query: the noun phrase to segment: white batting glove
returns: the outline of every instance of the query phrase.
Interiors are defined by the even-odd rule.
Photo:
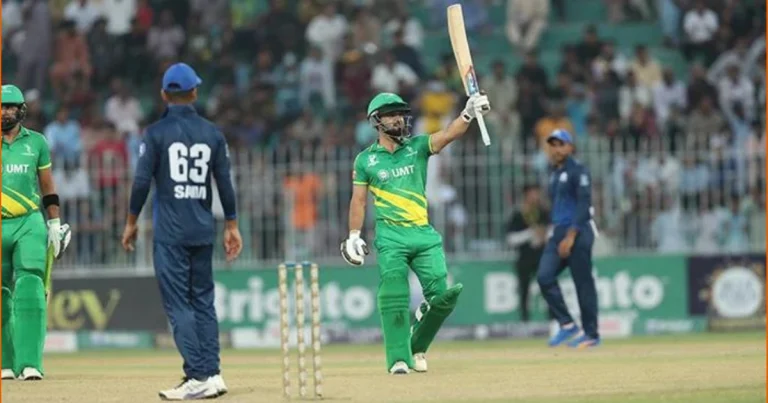
[[[487,97],[484,92],[480,92],[482,93],[472,95],[468,99],[464,109],[461,114],[461,116],[465,121],[469,123],[479,115],[485,115],[491,110],[490,103]]]
[[[48,233],[48,247],[53,246],[54,253],[54,257],[57,258],[66,250],[71,240],[71,232],[69,224],[61,224],[60,219],[56,218],[57,219],[51,219],[47,221]]]
[[[341,254],[345,261],[351,265],[358,266],[363,265],[365,256],[369,254],[369,249],[365,241],[360,236],[360,231],[350,231],[349,236],[346,240],[342,242],[340,246]]]

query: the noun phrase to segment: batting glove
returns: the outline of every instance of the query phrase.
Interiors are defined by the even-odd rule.
[[[345,261],[351,265],[358,266],[363,265],[365,256],[369,254],[369,249],[365,241],[360,238],[360,231],[350,231],[349,236],[346,240],[342,242],[340,246],[341,254]]]
[[[48,233],[48,247],[53,246],[54,256],[55,258],[59,258],[62,252],[64,252],[68,246],[71,240],[71,230],[69,224],[61,224],[60,219],[56,218],[57,219],[51,219],[47,221]]]
[[[469,123],[470,122],[477,117],[478,114],[483,115],[487,114],[491,110],[490,103],[487,97],[483,91],[481,93],[470,96],[467,101],[464,109],[461,114],[461,116],[465,122]]]

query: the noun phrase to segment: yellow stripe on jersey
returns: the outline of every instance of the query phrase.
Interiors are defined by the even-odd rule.
[[[49,168],[52,166],[52,163],[48,163],[48,164],[38,167],[38,170],[41,170]]]
[[[13,217],[21,216],[27,213],[28,209],[23,205],[15,200],[10,196],[4,192],[2,194],[2,202],[1,200],[2,208],[5,210]]]
[[[426,206],[427,202],[427,199],[422,195],[408,190],[402,189],[400,189],[400,191],[416,198],[420,201],[424,203]]]
[[[22,202],[27,205],[27,207],[33,210],[38,209],[38,205],[28,198],[22,194],[10,188],[6,187],[5,190],[10,192],[14,194],[14,196]]]
[[[428,216],[426,207],[410,199],[378,188],[370,185],[369,187],[376,198],[381,202],[386,202],[401,211],[393,211],[411,224],[418,225],[428,225]]]

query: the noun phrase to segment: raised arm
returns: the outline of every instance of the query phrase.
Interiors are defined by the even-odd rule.
[[[433,154],[439,153],[446,146],[466,133],[470,123],[479,113],[483,115],[487,114],[490,110],[490,105],[487,96],[483,94],[477,94],[469,97],[464,109],[458,118],[451,122],[446,128],[431,135],[430,140],[431,150]]]

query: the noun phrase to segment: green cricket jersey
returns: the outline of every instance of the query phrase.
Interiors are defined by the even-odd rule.
[[[425,195],[428,158],[433,154],[429,135],[422,135],[407,139],[391,153],[377,142],[359,153],[355,160],[353,175],[353,184],[358,185],[367,185],[375,199],[376,221],[401,226],[423,226],[428,225],[427,201]]]
[[[23,216],[31,212],[39,210],[41,197],[39,192],[38,179],[38,170],[49,168],[51,164],[50,151],[45,137],[40,133],[21,127],[20,132],[12,143],[7,143],[3,138],[2,147],[2,218],[10,218]]]

